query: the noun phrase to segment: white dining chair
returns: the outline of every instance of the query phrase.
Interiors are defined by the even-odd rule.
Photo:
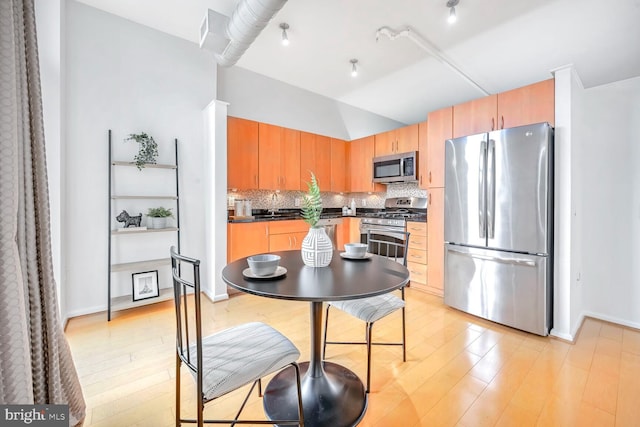
[[[325,359],[327,344],[360,345],[367,345],[367,369],[366,392],[370,392],[371,362],[371,345],[381,345],[402,346],[403,361],[406,361],[405,298],[405,291],[404,286],[400,289],[400,297],[391,292],[373,297],[340,301],[333,301],[328,303],[326,309],[322,358]],[[330,307],[339,309],[365,322],[365,342],[341,341],[327,341]],[[370,229],[367,234],[368,251],[393,260],[406,266],[410,232],[393,232],[399,239],[389,240],[374,229]],[[402,331],[402,342],[372,342],[372,329],[375,322],[401,309]],[[352,262],[362,262],[360,261],[348,261]]]
[[[180,426],[184,423],[196,424],[200,427],[204,424],[251,424],[304,425],[300,380],[300,370],[296,362],[300,354],[295,345],[277,330],[261,322],[252,322],[239,325],[202,337],[202,316],[200,298],[200,260],[186,257],[177,253],[174,246],[170,248],[172,268],[176,322],[176,426]],[[294,369],[297,382],[298,413],[291,414],[292,419],[280,420],[245,420],[239,418],[254,388],[258,385],[258,395],[262,396],[261,378],[286,368]],[[205,404],[248,384],[252,384],[234,419],[229,420],[215,419],[204,419],[203,414]],[[196,381],[197,419],[181,418],[180,373],[182,365],[186,366]]]

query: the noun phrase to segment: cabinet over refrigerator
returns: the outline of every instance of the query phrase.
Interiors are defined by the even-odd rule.
[[[480,317],[539,335],[547,335],[552,325],[552,283],[553,207],[553,130],[547,122],[447,140],[445,151],[445,255],[444,300],[447,305]]]

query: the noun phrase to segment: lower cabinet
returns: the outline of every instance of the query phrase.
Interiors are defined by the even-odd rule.
[[[284,221],[277,221],[269,222],[269,252],[281,251],[288,250],[301,249],[302,241],[307,234],[310,226],[302,220],[286,220]]]
[[[444,264],[444,188],[433,188],[429,190],[429,199],[427,212],[428,218],[427,226],[428,230],[427,255],[427,263],[428,265],[426,290],[439,296],[443,296]]]
[[[267,222],[256,222],[252,223],[227,223],[227,262],[231,262],[241,258],[255,254],[264,253],[269,251],[269,230]]]
[[[407,267],[410,273],[411,286],[417,289],[426,290],[427,276],[427,223],[408,221],[406,229],[410,233],[409,240],[409,247],[407,257]]]

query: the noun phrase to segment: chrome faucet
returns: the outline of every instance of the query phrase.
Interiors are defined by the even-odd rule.
[[[274,192],[272,195],[271,200],[271,209],[268,211],[270,212],[273,217],[278,210],[276,207],[277,197],[278,199],[277,193]]]

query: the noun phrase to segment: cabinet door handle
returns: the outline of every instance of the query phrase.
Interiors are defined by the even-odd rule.
[[[492,116],[491,123],[491,131],[495,130],[495,121],[493,117]]]
[[[502,114],[501,119],[501,129],[504,129],[504,117]]]
[[[421,186],[422,184],[422,180],[423,182],[422,178],[423,178],[421,174],[420,177],[420,182],[419,180],[420,184]]]
[[[298,237],[294,236],[294,245],[297,246],[297,238]]]
[[[290,248],[293,248],[292,243],[291,236],[288,237],[289,241],[289,244]]]
[[[433,172],[429,171],[428,180],[430,184],[432,181],[432,173]]]

